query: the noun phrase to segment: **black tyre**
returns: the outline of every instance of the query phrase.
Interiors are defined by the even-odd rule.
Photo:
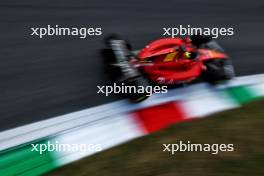
[[[135,92],[131,93],[124,94],[126,95],[126,96],[130,101],[135,103],[140,102],[148,98],[152,93],[153,92],[147,92],[146,89],[149,85],[150,86],[149,82],[143,77],[138,77],[130,80],[126,80],[125,83],[126,86],[129,86],[134,88]],[[139,90],[140,89],[142,90]]]
[[[224,81],[232,79],[235,75],[233,66],[230,60],[224,59],[218,59],[214,60],[210,60],[205,62],[205,67],[206,65],[207,69],[203,74],[204,79],[209,82],[214,84],[219,82],[220,81]]]
[[[198,35],[194,35],[190,36],[191,39],[193,44],[198,47],[199,47],[203,44],[210,42],[212,39],[212,38],[208,36]]]
[[[192,41],[193,44],[199,48],[204,48],[218,51],[223,52],[224,52],[224,50],[216,41],[212,40],[213,39],[209,36],[195,35],[194,35],[190,37]]]
[[[122,73],[120,68],[121,67],[117,66],[117,62],[116,57],[110,45],[111,40],[120,40],[124,41],[128,50],[132,50],[130,49],[132,48],[130,44],[127,40],[125,40],[120,36],[116,34],[111,34],[104,38],[105,47],[102,51],[104,65],[104,69],[109,78],[114,82],[118,82],[118,80],[122,77]]]
[[[103,68],[105,71],[106,75],[108,75],[109,79],[111,79],[113,81],[117,80],[118,78],[122,76],[122,73],[120,67],[114,65],[118,62],[116,62],[116,58],[112,50],[110,49],[103,49],[102,52],[103,60],[104,64],[104,68]]]
[[[132,46],[129,41],[125,39],[121,36],[117,34],[112,34],[108,35],[108,36],[104,38],[104,42],[107,48],[110,44],[110,41],[113,40],[120,40],[125,41],[126,45],[128,50],[132,50]]]

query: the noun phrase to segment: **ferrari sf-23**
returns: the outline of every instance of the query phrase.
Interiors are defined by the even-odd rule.
[[[234,69],[230,58],[220,46],[218,43],[207,36],[194,36],[183,38],[178,37],[176,38],[162,38],[149,43],[142,49],[138,51],[133,51],[130,43],[126,40],[117,35],[111,35],[105,39],[105,48],[103,49],[103,53],[105,60],[106,69],[113,81],[113,82],[125,85],[145,86],[154,85],[166,85],[170,87],[172,86],[186,84],[193,82],[196,80],[202,80],[214,84],[234,78]],[[144,92],[139,94],[134,94],[126,95],[133,101],[141,101],[148,97]]]

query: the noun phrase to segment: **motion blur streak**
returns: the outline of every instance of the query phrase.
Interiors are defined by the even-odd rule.
[[[263,71],[263,58],[264,54],[263,45],[264,38],[263,31],[264,1],[247,1],[236,0],[232,1],[226,0],[217,1],[199,0],[171,1],[152,0],[150,4],[141,0],[126,1],[118,0],[114,1],[96,0],[83,1],[85,0],[65,1],[41,0],[37,1],[29,0],[1,0],[0,5],[0,76],[1,80],[0,89],[0,130],[3,130],[41,120],[74,111],[116,100],[115,96],[111,97],[96,94],[96,85],[109,84],[102,68],[102,64],[98,50],[102,47],[101,41],[104,35],[115,32],[122,33],[135,44],[135,48],[140,48],[151,40],[161,37],[163,32],[162,28],[181,24],[185,25],[190,24],[201,27],[233,27],[235,32],[234,36],[217,38],[221,44],[233,58],[236,71],[240,75],[255,74]],[[46,38],[40,40],[30,36],[30,27],[47,25],[84,26],[102,27],[103,35],[99,37],[90,37],[86,39],[66,38]]]
[[[213,113],[236,107],[240,104],[253,98],[263,96],[264,92],[263,84],[264,82],[264,74],[238,77],[229,82],[218,87],[213,87],[203,83],[197,84],[187,87],[172,90],[165,94],[156,94],[146,101],[139,104],[132,104],[123,100],[106,104],[99,106],[71,113],[45,120],[4,131],[0,133],[0,151],[25,143],[61,133],[67,130],[72,130],[87,125],[110,119],[120,114],[124,114],[137,111],[144,116],[152,116],[158,119],[166,119],[165,114],[171,114],[169,113],[162,113],[160,117],[158,115],[155,111],[148,111],[149,107],[154,107],[176,101],[182,101],[181,104],[188,108],[181,115],[181,110],[176,112],[180,116],[167,118],[175,120],[169,121],[170,123],[178,120],[179,117],[188,116],[185,118],[202,117],[207,116]],[[248,87],[244,90],[239,87]],[[155,129],[157,131],[158,123]],[[254,90],[250,90],[252,86]],[[213,104],[215,106],[209,106]],[[230,96],[232,97],[230,101]]]
[[[195,85],[183,94],[179,89],[169,93],[182,96],[156,97],[151,97],[156,104],[135,107],[131,104],[128,104],[123,107],[119,106],[120,102],[108,104],[97,108],[97,114],[92,116],[97,118],[89,121],[90,115],[96,112],[93,108],[59,117],[53,119],[53,122],[58,121],[62,122],[57,124],[47,122],[52,120],[40,122],[4,132],[0,139],[3,143],[0,145],[0,156],[3,163],[0,168],[3,176],[18,175],[18,174],[31,175],[39,175],[58,167],[96,153],[99,151],[64,151],[48,150],[40,155],[39,152],[32,152],[30,147],[31,143],[43,145],[60,143],[63,144],[98,144],[105,150],[125,142],[165,128],[173,124],[197,118],[202,118],[214,113],[234,108],[260,97],[264,96],[264,88],[263,75],[258,75],[259,78],[256,82],[238,86],[239,81],[233,80],[231,84],[238,84],[234,87],[227,86],[224,88],[216,89],[204,84],[200,85]],[[11,146],[17,145],[21,140],[23,145],[12,147]],[[40,133],[47,136],[39,136]],[[1,151],[1,150],[8,148],[8,150]],[[23,160],[26,156],[27,160]],[[126,111],[119,111],[124,109]],[[35,127],[42,127],[42,129]]]

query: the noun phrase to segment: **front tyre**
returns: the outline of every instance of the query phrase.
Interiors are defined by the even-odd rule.
[[[224,52],[224,49],[214,40],[209,36],[198,35],[194,35],[190,37],[192,41],[193,45],[194,45],[199,48],[204,48],[212,50],[221,51],[219,52]]]
[[[234,68],[230,60],[224,59],[217,59],[213,60],[205,61],[206,71],[204,71],[203,76],[205,79],[207,81],[214,84],[219,82],[228,80],[232,79],[235,75]]]

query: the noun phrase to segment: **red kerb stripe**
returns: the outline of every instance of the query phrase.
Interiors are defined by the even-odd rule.
[[[185,119],[185,115],[181,106],[180,102],[169,102],[169,103],[158,105],[135,111],[135,114],[139,121],[143,124],[143,129],[144,127],[146,131],[150,133],[167,127],[172,124],[186,120]]]

